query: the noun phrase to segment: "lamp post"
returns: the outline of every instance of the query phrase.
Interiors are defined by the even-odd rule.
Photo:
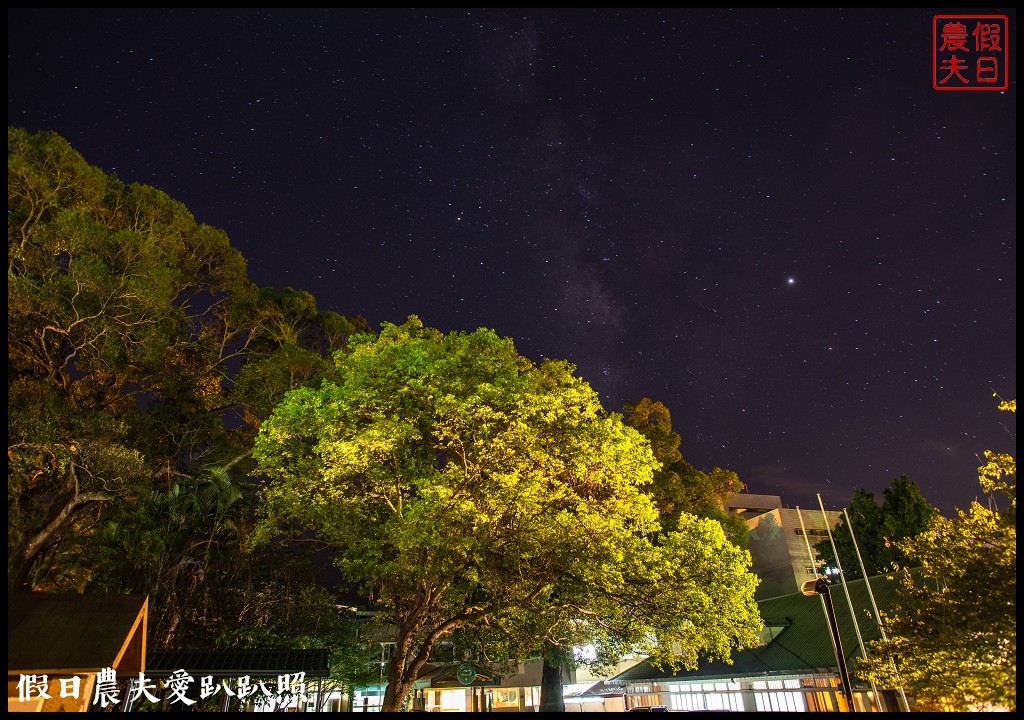
[[[805,596],[820,595],[823,599],[829,624],[840,675],[844,692],[851,713],[856,711],[853,698],[853,694],[835,614],[828,583],[824,578],[806,581],[800,589]]]

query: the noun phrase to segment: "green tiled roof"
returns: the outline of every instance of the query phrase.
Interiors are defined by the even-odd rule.
[[[731,665],[721,661],[703,661],[697,670],[673,672],[668,666],[662,671],[645,660],[612,679],[610,683],[622,685],[644,681],[691,680],[756,676],[837,672],[838,668],[822,597],[796,593],[757,602],[766,625],[777,629],[774,639],[765,646],[733,652]],[[841,584],[829,586],[847,665],[851,670],[855,660],[861,654],[845,593]],[[863,579],[846,583],[865,644],[881,637],[874,620],[869,597]],[[891,611],[896,595],[898,581],[877,576],[870,578],[871,588],[881,612]]]

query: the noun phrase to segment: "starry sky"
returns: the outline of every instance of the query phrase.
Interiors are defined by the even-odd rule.
[[[978,496],[977,455],[987,449],[1015,452],[1015,417],[997,410],[996,397],[1016,398],[1016,138],[1015,11],[1009,14],[1009,88],[1002,92],[936,92],[932,87],[932,10],[82,9],[8,9],[8,125],[63,135],[88,162],[127,181],[154,185],[185,204],[199,221],[225,229],[259,285],[308,290],[321,308],[399,324],[411,313],[445,332],[486,327],[513,338],[522,355],[570,359],[611,411],[645,395],[668,406],[685,458],[699,468],[736,470],[751,492],[780,495],[789,506],[841,508],[858,486],[879,494],[897,475],[907,474],[945,515]]]

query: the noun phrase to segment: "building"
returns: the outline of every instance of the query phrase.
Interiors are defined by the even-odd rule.
[[[618,688],[624,693],[627,707],[664,705],[670,710],[686,711],[699,710],[826,712],[850,710],[842,686],[836,655],[821,597],[792,593],[759,601],[758,605],[765,623],[760,646],[733,653],[731,665],[720,661],[704,662],[695,670],[674,672],[669,668],[660,669],[645,661],[605,682],[603,689]],[[832,586],[832,595],[845,663],[850,670],[861,653],[858,629],[865,644],[880,637],[864,579],[847,583],[850,596],[849,605],[842,585]],[[903,700],[895,690],[877,690],[869,685],[854,683],[851,691],[857,711],[900,711]],[[869,579],[877,603],[882,613],[891,608],[896,596],[897,581],[876,576]],[[856,627],[850,611],[851,603],[857,618]]]
[[[821,509],[798,509],[786,507],[779,496],[739,493],[727,497],[723,509],[729,514],[742,517],[748,525],[748,546],[753,560],[752,571],[762,580],[754,596],[759,600],[798,592],[805,581],[816,578],[816,559],[812,558],[814,544],[828,539],[828,530],[834,530],[842,516],[840,511],[825,511],[824,516]]]
[[[432,712],[536,712],[540,707],[542,662],[539,658],[517,663],[502,674],[469,661],[427,664],[421,671],[413,692],[412,707],[417,710]],[[589,692],[604,676],[593,675],[585,665],[563,671],[565,683],[563,689],[567,711],[624,710],[621,690],[617,689],[608,698]],[[333,693],[325,706],[330,711],[379,712],[386,686],[382,675],[380,684],[360,688],[355,691],[351,704],[338,693]],[[643,659],[633,656],[620,662],[612,674],[624,671]]]
[[[104,699],[101,706],[106,707],[106,688],[116,682],[113,678],[137,676],[146,669],[146,634],[148,618],[148,597],[144,595],[110,596],[31,592],[8,595],[8,711],[81,712],[89,708],[95,685]]]

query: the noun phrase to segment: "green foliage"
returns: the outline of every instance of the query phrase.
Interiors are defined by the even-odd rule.
[[[208,642],[214,636],[236,644],[248,639],[287,645],[311,638],[296,618],[316,589],[310,564],[278,550],[245,551],[254,489],[241,481],[251,467],[249,453],[257,424],[285,394],[331,366],[324,358],[345,345],[350,335],[368,329],[364,320],[318,310],[309,293],[257,289],[246,277],[246,262],[221,230],[197,222],[185,206],[154,187],[125,183],[91,166],[59,135],[8,128],[8,460],[8,591],[29,590],[150,594],[150,646]]]
[[[872,644],[869,661],[858,661],[856,674],[890,688],[902,684],[913,692],[919,709],[961,711],[1005,707],[1015,711],[1016,669],[1016,531],[1015,508],[1016,468],[1013,456],[985,452],[985,463],[979,469],[980,484],[986,492],[1004,492],[1010,504],[1003,512],[987,508],[976,502],[950,520],[935,515],[925,531],[898,544],[910,563],[920,565],[919,576],[903,570],[900,603],[884,623],[889,640]],[[1015,401],[1001,404],[1001,409],[1015,412]]]
[[[369,332],[369,326],[361,317],[350,318],[333,312],[317,310],[314,298],[308,293],[290,288],[282,290],[261,287],[253,303],[245,306],[246,318],[251,328],[247,337],[247,360],[235,377],[231,399],[244,409],[245,419],[255,427],[270,414],[287,392],[314,381],[331,367],[329,356],[345,347],[350,337],[356,334]]]
[[[204,637],[223,620],[213,594],[231,574],[247,561],[238,551],[240,529],[236,514],[244,489],[222,468],[209,468],[197,478],[179,477],[165,489],[154,489],[130,503],[118,503],[108,509],[95,533],[82,539],[82,561],[92,561],[89,588],[93,592],[149,594],[151,603],[150,631],[163,647],[186,637]]]
[[[648,539],[657,528],[657,512],[643,489],[658,466],[645,439],[615,415],[604,412],[593,390],[565,362],[548,360],[538,367],[517,353],[512,342],[488,330],[444,335],[411,316],[403,326],[384,324],[379,336],[356,335],[345,353],[336,354],[334,371],[317,387],[295,389],[261,426],[254,453],[261,470],[273,479],[264,492],[263,539],[283,530],[314,534],[334,551],[338,566],[373,598],[383,620],[397,628],[397,645],[389,671],[385,709],[398,709],[435,643],[461,627],[484,633],[493,648],[502,640],[507,658],[521,657],[548,640],[565,646],[581,637],[637,644],[657,634],[680,662],[689,662],[697,652],[724,653],[735,643],[751,642],[758,620],[747,553],[726,543],[719,524],[685,516],[682,530],[655,547]]]
[[[883,491],[883,503],[879,507],[873,494],[862,488],[856,489],[847,510],[859,550],[869,576],[890,571],[898,565],[909,567],[914,564],[902,549],[901,542],[923,532],[937,515],[937,510],[926,501],[915,483],[904,475],[894,479],[889,487]],[[832,534],[846,579],[858,579],[862,577],[854,543],[846,518],[842,518]],[[836,567],[836,560],[831,543],[826,539],[814,545],[818,558],[827,566]]]
[[[312,528],[338,553],[342,567],[403,630],[400,657],[414,661],[391,684],[397,694],[444,633],[461,628],[518,649],[572,636],[641,641],[690,623],[708,628],[706,636],[677,637],[715,652],[749,639],[757,615],[746,593],[745,556],[726,549],[706,557],[668,534],[653,547],[657,513],[642,490],[658,466],[645,439],[601,408],[594,393],[568,363],[549,361],[537,368],[491,331],[445,336],[414,319],[375,338],[364,320],[318,310],[308,292],[257,288],[247,280],[245,261],[220,230],[198,223],[184,206],[153,186],[127,185],[91,166],[58,135],[8,128],[9,522],[8,589],[150,594],[152,647],[216,643],[226,646],[328,646],[344,649],[339,683],[355,683],[366,662],[314,577],[305,548],[254,542],[286,527]],[[241,480],[252,468],[249,452],[259,429],[262,467],[278,480],[267,488],[266,516],[256,529],[250,521],[257,489]],[[741,593],[731,606],[701,584],[735,571]],[[687,532],[715,549],[715,528],[694,519]],[[643,618],[626,617],[611,598],[629,598]],[[644,602],[631,588],[656,586],[664,596]]]
[[[154,188],[124,184],[87,164],[60,136],[8,128],[9,263],[8,268],[9,390],[13,398],[9,428],[9,500],[12,506],[8,560],[9,589],[46,586],[48,572],[66,575],[70,568],[51,567],[62,543],[77,544],[94,526],[98,510],[116,498],[132,502],[147,495],[158,473],[190,472],[213,458],[228,439],[218,419],[210,417],[211,400],[221,392],[222,369],[216,347],[197,342],[198,327],[212,324],[216,313],[237,293],[248,292],[244,261],[220,232],[198,224],[183,206]],[[82,588],[89,578],[79,573],[75,586]]]
[[[670,411],[663,403],[644,398],[637,402],[627,402],[624,407],[626,422],[641,433],[650,442],[655,458],[662,464],[661,468],[655,471],[652,484],[646,490],[658,508],[662,529],[667,532],[677,530],[682,514],[689,513],[717,521],[723,526],[732,542],[742,547],[746,546],[747,527],[742,519],[729,517],[722,509],[724,501],[729,495],[742,490],[742,484],[734,472],[717,467],[709,472],[701,471],[685,461],[679,449],[681,442],[680,436],[672,430]]]

